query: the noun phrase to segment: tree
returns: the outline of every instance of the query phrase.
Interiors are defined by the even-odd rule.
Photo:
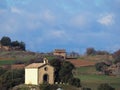
[[[97,71],[101,71],[104,72],[107,66],[104,62],[99,62],[101,63],[96,63],[95,66]]]
[[[72,73],[73,69],[75,69],[74,65],[71,63],[70,62],[58,59],[54,59],[50,61],[50,63],[55,69],[55,82],[59,82],[57,83],[61,82],[64,83],[68,83],[77,87],[80,87],[80,79],[76,78],[74,78]]]
[[[95,49],[93,48],[87,48],[86,53],[88,55],[95,55],[96,53]]]
[[[105,83],[106,84],[100,84],[100,87],[99,85],[98,90],[115,90],[115,88],[114,88],[109,85]]]
[[[25,50],[25,43],[23,42],[13,41],[12,43],[11,41],[11,46],[14,47],[18,47],[18,49]]]
[[[59,74],[60,68],[61,70],[61,65],[62,61],[60,59],[56,58],[54,58],[54,59],[50,61],[50,65],[52,65],[55,69],[55,82],[60,82]]]
[[[20,45],[21,44],[17,41],[12,41],[11,44],[12,47],[15,47]]]
[[[118,50],[117,51],[113,53],[113,57],[115,61],[113,62],[117,63],[120,62],[120,49]]]
[[[1,45],[6,46],[10,46],[11,44],[11,39],[9,37],[3,36],[5,37],[2,37],[1,41]]]
[[[96,50],[96,55],[109,55],[110,53],[106,51],[104,51],[98,50],[97,52]]]
[[[75,68],[74,65],[67,61],[63,61],[61,67],[60,72],[59,70],[59,75],[62,82],[67,83],[68,83],[69,79],[73,78],[72,70]]]
[[[25,43],[24,42],[20,42],[20,47],[22,50],[26,50],[25,45]]]

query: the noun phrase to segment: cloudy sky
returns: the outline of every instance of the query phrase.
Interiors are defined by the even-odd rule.
[[[16,40],[22,41],[26,43],[27,50],[37,51],[42,52],[47,52],[51,51],[55,48],[63,48],[67,50],[68,51],[76,51],[81,53],[85,51],[87,47],[93,47],[97,50],[107,50],[111,52],[120,49],[120,0],[0,0],[0,38],[4,36],[10,36],[13,41]]]

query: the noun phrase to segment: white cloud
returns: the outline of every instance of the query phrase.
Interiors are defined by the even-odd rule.
[[[17,21],[13,18],[10,18],[8,19],[1,24],[0,23],[0,28],[1,28],[0,32],[3,33],[9,34],[10,33],[14,33],[18,31],[19,26],[18,22],[15,22]]]
[[[94,21],[94,16],[93,18],[94,15],[90,12],[82,12],[84,13],[80,13],[72,17],[70,21],[70,25],[78,28],[87,28],[85,27],[89,28],[91,23]]]
[[[70,22],[72,25],[77,27],[84,26],[87,22],[86,21],[86,17],[83,15],[79,15],[74,17],[73,17],[71,21]]]
[[[42,28],[40,27],[45,26],[46,22],[49,25],[54,25],[55,17],[55,16],[52,11],[48,10],[49,9],[39,12],[35,12],[27,11],[24,9],[23,9],[16,7],[12,7],[14,6],[10,7],[10,9],[6,10],[1,10],[0,8],[0,16],[3,17],[1,21],[0,22],[0,26],[1,30],[0,32],[9,33],[19,32],[20,31],[21,33],[21,30],[25,30],[29,31],[30,30],[38,30],[38,28]]]
[[[22,11],[19,9],[15,7],[11,7],[11,12],[14,13],[18,14],[22,14]]]
[[[41,17],[43,20],[51,23],[54,22],[56,17],[55,16],[52,12],[53,11],[48,10],[44,10],[46,11],[42,12]]]
[[[2,9],[0,9],[0,15],[6,12],[6,10]]]
[[[39,13],[40,12],[30,13],[29,12],[25,13],[25,14],[26,19],[25,17],[26,21],[25,20],[27,28],[31,30],[34,30],[43,26],[47,23],[49,25],[54,25],[55,24],[55,20],[56,16],[51,12],[53,11],[48,10],[44,10],[42,13],[42,11]]]
[[[37,22],[31,21],[33,22],[27,22],[26,26],[28,29],[29,30],[35,30],[41,27],[42,24],[40,22],[36,21]]]
[[[114,14],[108,13],[110,14],[101,15],[99,19],[97,21],[101,24],[107,26],[114,24]]]
[[[65,31],[58,30],[54,30],[50,32],[50,35],[56,38],[64,38],[66,35]]]

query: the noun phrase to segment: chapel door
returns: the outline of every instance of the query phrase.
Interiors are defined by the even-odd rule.
[[[43,81],[44,83],[48,83],[49,79],[48,73],[47,75],[46,73],[43,77]]]

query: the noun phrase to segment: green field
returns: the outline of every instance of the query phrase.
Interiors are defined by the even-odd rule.
[[[16,61],[14,60],[0,60],[0,66],[3,65],[9,65],[14,63]]]
[[[83,87],[89,87],[93,90],[97,90],[97,87],[102,83],[107,83],[113,87],[117,89],[115,90],[120,90],[120,77],[114,76],[100,75],[98,75],[96,69],[95,71],[95,67],[79,67],[81,68],[77,68],[76,71],[75,76],[79,78],[80,78],[81,82]]]

